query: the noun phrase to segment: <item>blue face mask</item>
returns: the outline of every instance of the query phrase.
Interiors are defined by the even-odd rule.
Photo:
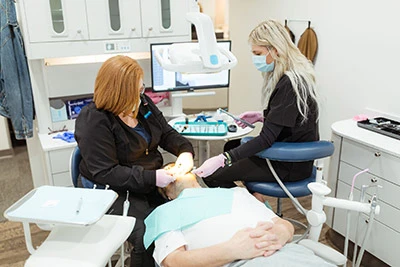
[[[266,57],[267,57],[269,53],[265,55],[253,55],[252,57],[253,63],[258,70],[262,72],[272,72],[274,69],[274,62],[273,62],[269,64],[266,63]]]

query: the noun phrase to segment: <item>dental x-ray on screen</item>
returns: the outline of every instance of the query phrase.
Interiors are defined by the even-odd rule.
[[[151,69],[152,89],[154,92],[173,91],[192,91],[200,89],[223,88],[229,87],[230,77],[230,70],[225,70],[215,73],[205,73],[193,74],[168,71],[163,69],[154,56],[154,50],[167,47],[172,44],[162,43],[164,44],[151,44]],[[217,45],[229,51],[231,48],[231,40],[224,40],[222,41],[217,41]]]

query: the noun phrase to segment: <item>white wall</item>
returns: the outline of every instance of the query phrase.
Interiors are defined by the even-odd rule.
[[[248,1],[230,0],[230,35],[234,54],[238,57],[239,63],[231,72],[231,86],[229,92],[229,110],[235,113],[261,108],[260,100],[261,76],[252,65],[251,61],[250,48],[247,42],[249,32],[260,22],[269,18],[277,19],[283,23],[285,19],[310,19],[318,37],[319,47],[315,65],[322,103],[320,126],[321,138],[329,139],[331,134],[330,126],[335,121],[352,118],[356,114],[365,113],[365,107],[400,116],[400,87],[397,82],[400,69],[400,33],[398,15],[400,8],[400,1],[344,0],[331,1],[309,0],[298,1],[294,0],[254,0]],[[289,27],[296,29],[300,27],[298,23],[290,23]],[[296,39],[300,38],[300,34],[296,34]],[[306,28],[306,22],[302,28]]]

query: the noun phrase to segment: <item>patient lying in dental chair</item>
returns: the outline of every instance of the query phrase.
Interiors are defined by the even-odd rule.
[[[312,251],[300,245],[286,243],[292,240],[294,230],[291,223],[277,216],[262,203],[255,198],[244,188],[237,187],[232,189],[216,188],[201,188],[194,175],[189,173],[181,176],[163,190],[166,197],[172,201],[160,206],[149,215],[145,221],[146,231],[144,238],[145,246],[149,246],[154,240],[155,246],[153,257],[160,266],[227,266],[232,267],[241,266],[245,267],[276,266],[316,266],[335,266],[314,255]]]

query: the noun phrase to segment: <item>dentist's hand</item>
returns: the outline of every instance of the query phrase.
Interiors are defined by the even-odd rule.
[[[193,165],[194,165],[193,161],[193,157],[192,153],[188,152],[182,152],[178,157],[175,163],[175,165],[174,170],[176,175],[182,175],[187,173],[193,169]]]
[[[261,112],[253,111],[248,111],[243,113],[238,116],[239,118],[244,120],[250,123],[250,124],[254,124],[256,122],[263,122],[264,118],[263,119],[263,115]],[[247,127],[248,126],[239,121],[235,121],[237,125],[243,128]]]
[[[165,187],[175,180],[175,179],[171,173],[167,170],[162,169],[158,169],[157,171],[156,169],[156,186],[159,187],[163,188]]]
[[[212,174],[218,169],[225,166],[225,157],[223,154],[219,154],[219,155],[212,157],[207,160],[198,168],[192,171],[192,172],[200,177],[206,177]]]

